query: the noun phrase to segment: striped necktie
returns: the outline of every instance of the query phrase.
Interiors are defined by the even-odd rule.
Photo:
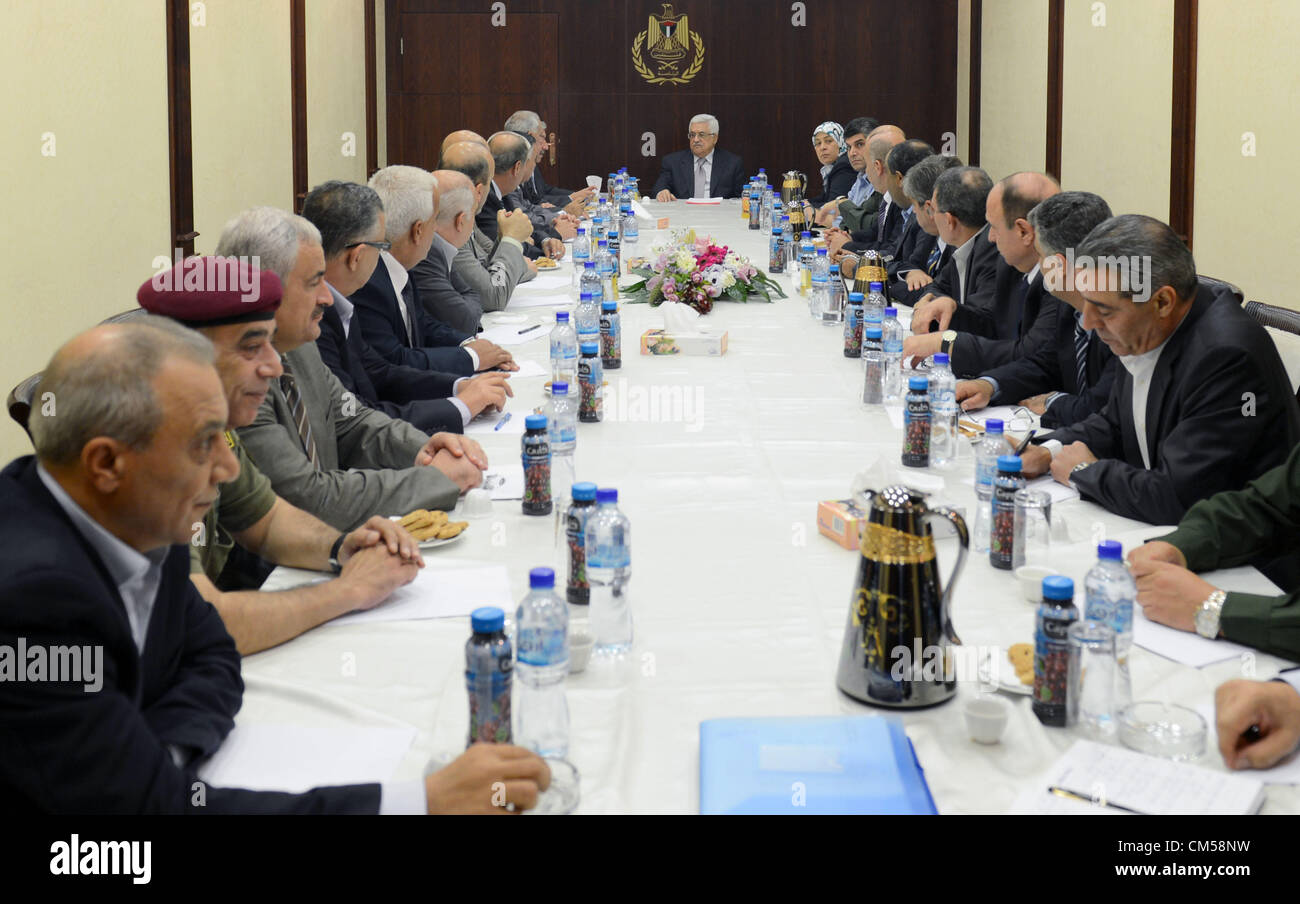
[[[890,202],[886,199],[881,205],[878,213],[877,234],[877,242],[883,242],[885,237],[885,225]]]
[[[1088,387],[1087,376],[1087,361],[1088,351],[1091,334],[1082,328],[1078,315],[1076,314],[1074,339],[1076,362],[1076,394],[1081,393]]]
[[[319,457],[305,405],[288,361],[282,358],[283,374],[279,380],[304,449],[314,469],[320,469]]]
[[[931,277],[935,276],[942,253],[937,241],[926,262],[925,270]]]

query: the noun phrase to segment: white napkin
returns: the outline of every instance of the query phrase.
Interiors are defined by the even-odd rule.
[[[700,316],[699,312],[685,303],[677,302],[667,302],[660,307],[663,312],[665,329],[666,333],[672,336],[689,336],[700,335],[702,331],[698,322]]]

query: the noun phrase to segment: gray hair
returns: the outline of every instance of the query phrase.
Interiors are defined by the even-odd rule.
[[[462,213],[467,213],[472,217],[474,212],[475,198],[472,185],[467,182],[445,190],[440,194],[437,226],[449,226],[453,224],[456,216]]]
[[[503,131],[492,134],[489,139],[489,147],[494,159],[495,172],[499,174],[509,171],[517,164],[526,161],[531,151],[531,143],[527,137],[516,132],[510,131]]]
[[[355,183],[334,180],[315,187],[306,197],[303,204],[303,217],[319,229],[324,256],[328,259],[346,250],[348,246],[363,239],[374,227],[384,208],[379,196],[372,188]]]
[[[177,357],[210,367],[214,361],[214,347],[205,336],[162,316],[144,315],[110,326],[114,336],[83,356],[71,356],[64,345],[54,354],[34,392],[37,400],[50,393],[55,405],[48,416],[35,404],[28,424],[39,461],[54,465],[67,465],[76,461],[87,443],[97,437],[108,437],[136,450],[147,448],[163,422],[163,413],[151,384],[168,358]]]
[[[689,125],[692,126],[698,123],[705,123],[712,134],[717,135],[719,132],[719,124],[717,119],[710,114],[701,113],[694,116],[690,121]]]
[[[490,162],[492,158],[489,151],[476,143],[468,142],[459,142],[448,147],[440,157],[438,169],[452,170],[466,175],[475,186],[486,185],[491,177],[492,168]],[[449,160],[448,153],[459,145],[465,145],[467,149],[462,152],[456,152],[451,155],[455,162]]]
[[[984,170],[977,167],[965,166],[951,168],[941,174],[936,181],[934,198],[937,209],[942,213],[950,213],[968,228],[980,228],[984,226],[987,197],[993,186],[992,180]]]
[[[516,131],[531,134],[540,128],[541,122],[537,113],[527,110],[519,110],[512,114],[504,123],[503,129],[507,131]]]
[[[1076,249],[1094,228],[1112,217],[1111,209],[1105,200],[1095,193],[1079,191],[1070,191],[1059,193],[1041,201],[1029,211],[1027,219],[1034,231],[1040,248],[1046,256],[1065,254],[1067,250]]]
[[[407,234],[414,223],[429,220],[435,213],[434,194],[437,188],[437,181],[433,174],[418,167],[403,165],[392,165],[379,170],[370,178],[369,185],[379,196],[386,214],[386,239],[392,243]]]
[[[215,252],[216,256],[242,258],[260,257],[260,268],[272,271],[284,282],[297,263],[300,243],[322,245],[321,234],[315,225],[304,218],[274,207],[262,206],[246,210],[230,220],[223,229]]]
[[[923,204],[933,196],[935,183],[940,175],[948,169],[964,165],[960,159],[954,156],[935,154],[925,158],[911,167],[904,176],[903,187],[907,196],[919,204]]]
[[[1191,252],[1170,226],[1150,216],[1130,214],[1110,218],[1096,226],[1076,248],[1076,258],[1089,258],[1099,263],[1120,258],[1150,261],[1150,277],[1145,290],[1149,295],[1162,286],[1171,286],[1180,300],[1194,298],[1198,288],[1196,265]],[[1117,288],[1118,294],[1126,298],[1134,298],[1136,286],[1131,283]]]

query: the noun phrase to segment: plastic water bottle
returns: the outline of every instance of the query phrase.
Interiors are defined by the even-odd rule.
[[[991,566],[1004,570],[1013,569],[1015,555],[1014,494],[1025,487],[1025,480],[1022,474],[1022,463],[1019,455],[1003,454],[997,458],[997,473],[994,478],[991,514],[989,549],[989,558]]]
[[[882,282],[872,280],[869,284],[869,290],[865,302],[865,306],[864,310],[869,314],[874,311],[882,322],[887,302],[884,295]]]
[[[549,335],[552,384],[559,382],[573,383],[576,376],[577,352],[577,336],[568,311],[557,311],[555,316],[556,322]]]
[[[616,297],[617,285],[617,277],[621,269],[621,239],[619,230],[620,218],[616,215],[610,227],[606,243],[606,248],[611,260],[613,281],[610,286],[611,291],[606,293],[606,299]]]
[[[957,438],[958,408],[955,395],[956,380],[950,368],[948,355],[939,353],[934,356],[934,363],[929,375],[931,403],[933,414],[931,446],[931,463],[937,467],[944,467],[952,464],[957,455]]]
[[[511,642],[505,631],[505,613],[498,607],[483,607],[473,611],[471,617],[472,635],[465,647],[466,665],[465,677],[469,703],[469,726],[467,747],[477,742],[498,743],[512,743],[512,723],[511,710],[513,655]]]
[[[768,187],[768,180],[765,168],[760,167],[757,178],[761,186]]]
[[[902,369],[904,329],[897,318],[897,308],[886,307],[882,324],[883,394],[884,402],[888,404],[901,401],[903,394]]]
[[[1006,450],[1003,433],[1003,421],[991,418],[985,422],[985,434],[975,446],[975,490],[977,498],[973,530],[970,539],[973,550],[982,554],[988,554],[990,540],[991,506],[993,491],[997,470],[997,460]]]
[[[868,325],[865,331],[862,350],[865,373],[862,401],[868,408],[883,403],[883,372],[882,331],[878,325]]]
[[[591,235],[590,239],[591,245],[591,260],[595,261],[595,256],[596,244],[601,240],[607,238],[607,222],[605,218],[599,214],[593,217]]]
[[[761,190],[756,182],[751,187],[749,195],[748,228],[756,231],[761,228],[762,212],[762,200],[763,196]]]
[[[584,285],[575,315],[576,337],[579,349],[584,342],[592,342],[597,341],[599,330],[600,292],[593,293],[586,285],[588,276],[584,275]],[[589,262],[586,274],[595,274]]]
[[[799,288],[800,294],[807,296],[811,292],[813,269],[813,263],[815,256],[815,246],[812,241],[811,232],[805,230],[801,235],[798,257]]]
[[[578,289],[585,262],[590,259],[590,240],[585,227],[579,226],[573,243],[572,250],[573,271],[572,286],[574,290]]]
[[[577,427],[577,403],[570,388],[574,384],[561,380],[552,382],[551,392],[546,408],[546,414],[550,427],[550,444],[552,459],[552,481],[557,510],[563,510],[564,500],[569,496],[575,477],[575,458]]]
[[[589,423],[600,422],[604,419],[603,402],[604,395],[603,382],[603,368],[600,361],[598,336],[591,341],[581,341],[579,345],[580,356],[578,365],[579,395],[578,418],[580,422]]]
[[[831,263],[829,267],[829,274],[827,283],[828,291],[828,298],[827,305],[822,314],[822,323],[827,324],[839,324],[843,321],[846,302],[845,288],[840,273],[839,264]]]
[[[904,437],[901,459],[903,467],[927,468],[930,460],[931,416],[928,379],[923,376],[911,376],[908,382],[909,390],[907,394],[904,412]]]
[[[773,194],[770,187],[763,186],[762,191],[760,213],[760,229],[763,234],[770,234],[772,227],[773,199]]]
[[[616,301],[605,300],[602,304],[602,309],[599,320],[599,327],[602,365],[606,369],[621,369],[621,319]]]
[[[608,223],[611,212],[609,197],[609,193],[600,193],[597,208],[597,215],[603,223]],[[607,183],[607,187],[612,188],[612,184]]]
[[[1117,664],[1114,706],[1113,712],[1130,702],[1132,698],[1129,656],[1132,644],[1134,607],[1137,594],[1135,580],[1123,561],[1123,547],[1118,541],[1104,541],[1098,545],[1098,562],[1085,576],[1085,619],[1109,625],[1115,633],[1115,649]]]
[[[627,246],[634,246],[638,244],[639,238],[639,225],[630,203],[623,205],[622,212],[622,228],[623,244]]]
[[[528,414],[525,419],[526,431],[521,441],[521,455],[524,478],[524,492],[522,500],[522,513],[528,515],[549,515],[553,509],[551,482],[552,457],[547,416],[543,414]]]
[[[573,482],[571,493],[573,499],[565,514],[564,532],[567,552],[563,559],[567,561],[567,573],[566,598],[569,603],[576,605],[589,605],[590,589],[586,571],[586,552],[585,541],[587,525],[596,508],[597,487],[593,482]]]
[[[515,708],[518,725],[516,743],[545,757],[564,758],[568,754],[569,734],[569,716],[564,686],[568,671],[569,653],[568,629],[569,617],[567,603],[554,591],[555,577],[552,568],[533,568],[529,574],[530,590],[517,609],[518,654],[517,658],[518,690]]]
[[[786,260],[783,226],[778,222],[771,230],[769,242],[769,272],[775,274],[784,273]]]
[[[595,257],[596,269],[601,281],[602,294],[598,301],[610,300],[616,298],[615,291],[616,263],[609,249],[607,239],[598,241],[598,249]]]
[[[624,653],[631,647],[633,634],[629,595],[630,569],[630,524],[628,518],[617,508],[618,494],[616,489],[600,488],[597,492],[597,510],[588,521],[585,539],[587,576],[590,585],[591,625],[596,638],[594,652],[605,655]]]
[[[583,271],[580,282],[580,291],[579,298],[581,299],[583,293],[589,293],[597,306],[603,299],[603,288],[595,259],[588,259],[583,265]]]
[[[829,285],[826,277],[813,275],[811,283],[811,290],[809,294],[809,311],[811,316],[818,321],[822,320],[824,313],[828,308],[830,304]]]
[[[843,353],[846,358],[860,358],[864,326],[863,319],[863,297],[861,293],[851,292],[848,297],[848,303],[845,314],[844,323],[844,340]]]

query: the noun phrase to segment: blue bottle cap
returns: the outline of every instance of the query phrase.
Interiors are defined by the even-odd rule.
[[[599,239],[598,242],[598,247],[607,247],[608,243],[606,239]]]
[[[563,323],[568,322],[569,318],[569,312],[565,311],[556,311],[556,321],[559,323]]]
[[[530,589],[549,589],[554,587],[555,581],[555,577],[553,569],[544,567],[530,569],[529,576]]]
[[[552,383],[551,392],[552,396],[559,395],[568,395],[569,384],[565,381],[557,381]]]
[[[593,217],[593,224],[603,224],[604,220],[603,216],[598,215]]]
[[[985,426],[985,430],[986,434],[990,434],[999,435],[1003,433],[1004,429],[1004,422],[1000,419],[994,418],[986,419]]]
[[[801,233],[801,238],[811,239],[811,231],[805,230]]]
[[[608,312],[617,311],[617,301],[612,300],[602,302],[602,310]]]
[[[766,171],[765,172],[765,168],[760,167],[759,171],[758,171],[760,175],[765,175]]]
[[[1018,474],[1021,470],[1021,461],[1020,456],[1008,454],[997,457],[997,470],[1004,471]]]
[[[862,303],[864,300],[864,295],[859,292],[849,292],[849,303]]]
[[[1058,575],[1053,575],[1044,578],[1042,582],[1042,595],[1044,599],[1069,601],[1073,599],[1074,591],[1074,585],[1071,578]]]
[[[871,281],[869,284],[869,290],[872,292],[882,292],[882,283],[878,281]]]
[[[599,488],[596,493],[596,501],[599,503],[616,503],[618,500],[618,493],[617,489],[611,488]]]
[[[505,617],[502,609],[495,607],[482,607],[473,611],[471,615],[471,628],[476,633],[495,633],[503,630]]]
[[[525,425],[527,430],[546,429],[548,424],[548,420],[546,416],[542,414],[531,414],[526,416],[525,421]]]
[[[928,391],[928,378],[923,376],[911,376],[908,381],[908,386],[911,391],[924,392]]]
[[[580,226],[577,229],[577,234],[582,235],[586,235],[586,227]]]
[[[598,344],[594,342],[584,342],[580,344],[580,351],[583,356],[594,356],[598,354]]]
[[[839,265],[836,263],[832,263],[829,268],[831,273],[839,273],[840,271]]]
[[[945,353],[937,353],[933,356],[935,365],[945,366],[949,364],[949,355]]]
[[[884,309],[884,314],[889,317],[897,318],[897,307],[889,306]]]
[[[580,291],[580,301],[585,302],[589,302],[594,300],[593,294],[590,290]],[[591,266],[589,263],[587,266]]]
[[[595,262],[590,260],[584,261],[584,269],[590,269],[594,270],[595,266]],[[602,244],[605,242],[602,240]]]
[[[828,249],[824,247],[817,248],[817,253],[819,257],[826,256],[828,253]]]
[[[571,496],[576,501],[595,501],[597,494],[597,487],[595,483],[585,482],[575,482],[571,488]]]
[[[1118,541],[1109,540],[1101,542],[1098,546],[1098,557],[1102,559],[1122,561],[1123,553],[1122,544]]]
[[[882,334],[882,329],[878,326],[867,326],[865,332],[866,336],[869,338],[880,338]]]
[[[787,214],[782,214],[782,219],[783,223],[788,221],[789,219],[789,215]]]

